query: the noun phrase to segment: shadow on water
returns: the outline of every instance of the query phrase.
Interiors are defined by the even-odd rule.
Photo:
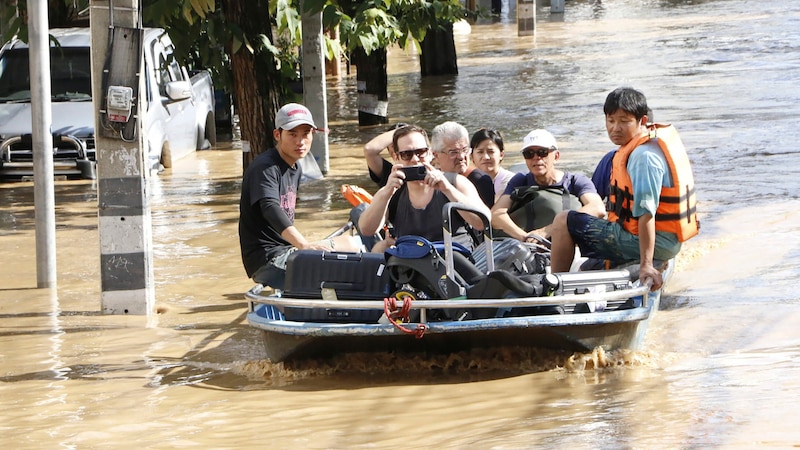
[[[86,226],[77,225],[73,222],[81,222],[81,219],[96,217],[97,192],[96,187],[96,182],[89,180],[57,182],[54,193],[56,224],[57,229],[87,229]],[[34,187],[32,182],[0,183],[0,191],[3,197],[3,203],[0,209],[0,234],[18,234],[35,229]],[[73,205],[85,205],[90,206],[81,210],[76,210]]]

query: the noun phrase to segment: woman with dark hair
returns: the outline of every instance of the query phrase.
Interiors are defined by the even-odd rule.
[[[514,173],[502,167],[501,163],[504,157],[504,144],[502,134],[497,130],[486,128],[481,128],[472,135],[470,146],[473,150],[472,155],[473,164],[479,169],[486,173],[492,178],[494,184],[495,198],[495,202],[502,195],[509,180],[513,177]]]

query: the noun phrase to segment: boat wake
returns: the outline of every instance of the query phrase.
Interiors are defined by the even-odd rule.
[[[286,361],[274,363],[269,360],[254,360],[237,362],[230,370],[234,373],[269,387],[288,386],[314,378],[314,388],[325,388],[326,384],[318,382],[320,378],[328,378],[332,381],[362,379],[364,385],[425,384],[452,384],[505,378],[543,372],[554,372],[566,377],[576,374],[584,376],[589,372],[607,373],[634,367],[660,368],[660,357],[652,352],[623,349],[605,352],[601,346],[589,352],[574,352],[551,349],[523,347],[500,347],[441,354],[374,352],[350,353],[329,358],[314,358]],[[330,388],[341,388],[335,382]]]

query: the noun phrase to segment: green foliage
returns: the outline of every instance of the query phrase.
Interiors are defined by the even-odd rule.
[[[459,0],[373,0],[369,1],[349,0],[306,0],[306,9],[314,12],[323,11],[323,26],[327,30],[339,28],[342,47],[349,51],[361,47],[368,54],[377,49],[397,44],[404,48],[408,45],[416,45],[419,51],[419,44],[425,37],[429,29],[466,18],[467,12]]]
[[[6,42],[16,36],[27,42],[28,38],[27,31],[27,27],[22,17],[16,15],[16,11],[12,8],[8,7],[4,7],[0,12],[0,20],[3,24],[2,31],[2,41]]]
[[[218,87],[230,87],[230,55],[240,51],[247,51],[253,53],[268,52],[272,55],[286,82],[296,79],[299,62],[298,49],[302,41],[300,0],[270,0],[270,15],[276,38],[274,43],[264,35],[248,39],[237,24],[227,23],[220,4],[215,0],[141,0],[144,26],[162,27],[168,30],[178,52],[177,59],[191,68],[204,68],[210,70]],[[367,53],[396,44],[404,48],[410,45],[418,46],[429,30],[464,18],[468,13],[459,0],[302,0],[306,12],[321,13],[324,30],[339,29],[339,41],[326,39],[326,55],[330,60],[343,50],[348,51],[361,47]],[[26,0],[18,0],[19,16],[15,7],[4,4],[0,9],[0,17],[4,41],[17,34],[27,41],[27,27],[23,19],[26,9]],[[87,7],[89,0],[49,0],[66,4],[71,14]]]
[[[0,41],[5,42],[16,36],[24,42],[28,42],[27,11],[27,0],[4,0],[0,5]],[[89,0],[47,0],[48,8],[48,18],[51,27],[82,26],[88,19],[88,12]]]

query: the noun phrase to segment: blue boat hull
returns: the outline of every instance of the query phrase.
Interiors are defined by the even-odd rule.
[[[637,349],[641,347],[649,323],[658,308],[661,292],[650,294],[647,306],[613,311],[483,319],[456,321],[429,322],[423,336],[419,338],[401,331],[391,324],[319,323],[286,321],[276,305],[259,304],[246,316],[250,326],[262,331],[267,357],[274,362],[297,358],[328,356],[345,352],[369,352],[376,351],[445,353],[479,348],[513,346],[550,348],[577,351],[585,351],[600,347],[608,351],[624,348]],[[411,330],[417,325],[412,323],[402,325]]]

